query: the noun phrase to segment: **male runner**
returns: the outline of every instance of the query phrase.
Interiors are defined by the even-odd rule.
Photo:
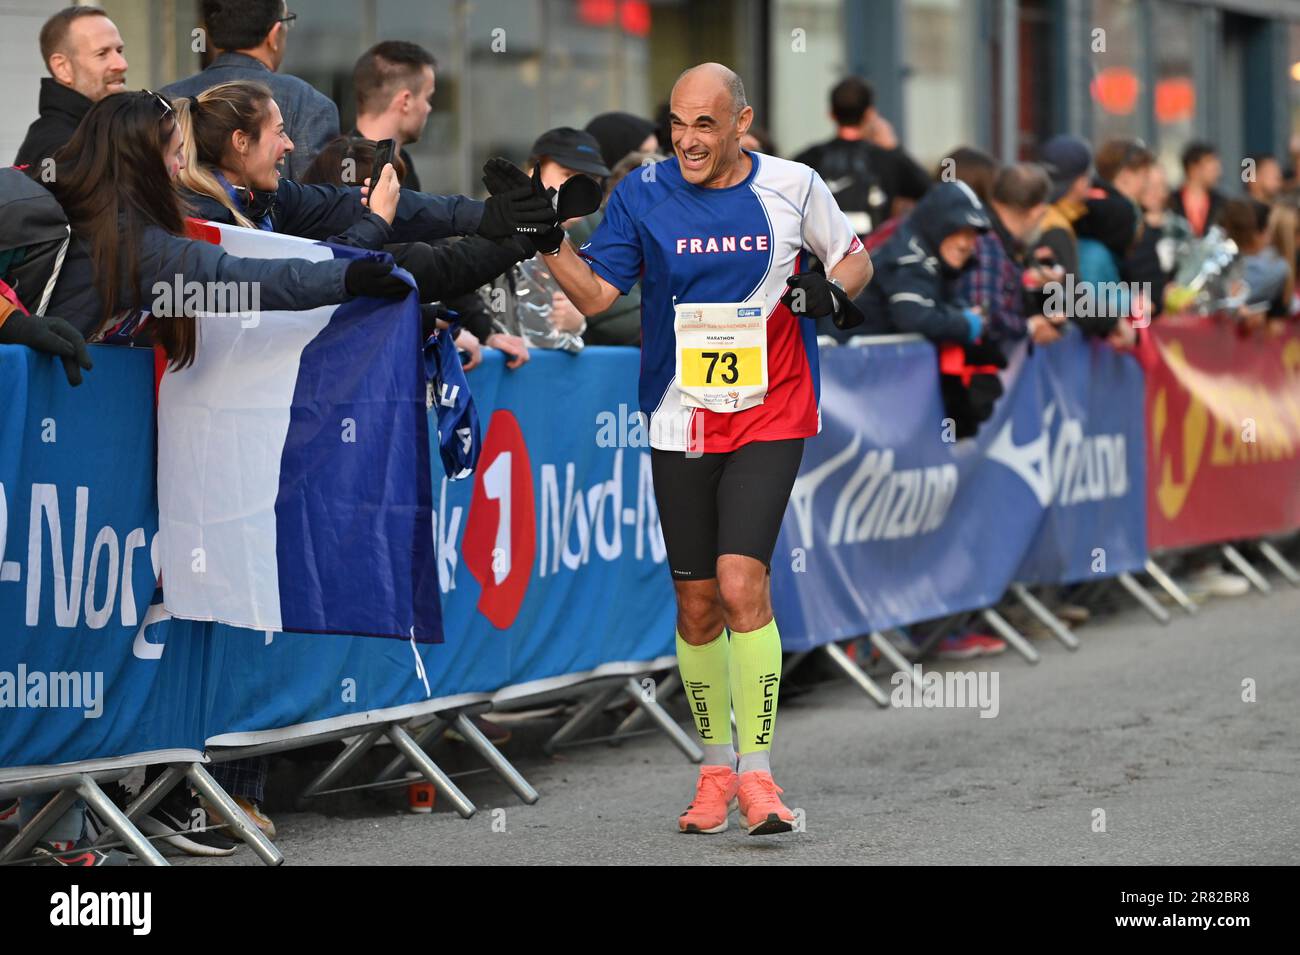
[[[706,63],[683,72],[670,95],[670,120],[675,157],[629,174],[613,192],[597,232],[577,254],[557,230],[535,242],[550,271],[582,314],[599,314],[640,279],[643,290],[640,407],[650,419],[654,487],[677,600],[677,656],[705,756],[694,798],[678,821],[681,832],[712,833],[725,830],[735,800],[752,835],[792,831],[795,815],[782,803],[769,766],[781,669],[781,643],[771,607],[769,565],[806,439],[820,431],[815,316],[857,314],[851,301],[871,278],[870,259],[821,178],[805,165],[741,150],[739,143],[754,118],[739,77],[722,64]],[[830,274],[801,273],[801,250],[815,253]],[[739,761],[731,740],[730,713],[734,701],[739,742]]]

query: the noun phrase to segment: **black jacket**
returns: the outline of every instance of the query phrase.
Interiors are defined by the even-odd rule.
[[[39,166],[44,159],[51,156],[71,139],[81,121],[93,105],[92,101],[72,88],[63,86],[54,79],[47,77],[42,79],[39,98],[39,118],[32,123],[14,161],[15,166],[34,166],[39,174]]]
[[[963,183],[939,182],[927,193],[874,257],[875,277],[856,301],[867,321],[855,334],[919,333],[932,341],[970,341],[970,325],[964,313],[965,303],[960,300],[956,281],[963,270],[952,269],[939,258],[938,251],[941,241],[962,227],[971,226],[983,230],[990,226],[985,209]]]
[[[475,231],[481,218],[482,203],[459,196],[434,196],[403,189],[392,226],[360,204],[360,189],[328,185],[305,185],[282,178],[270,210],[271,231],[376,250],[388,247],[399,263],[415,277],[422,302],[443,301],[469,292],[497,277],[523,258],[535,254],[529,242],[519,239],[500,244],[472,235],[459,241],[430,246],[424,242]],[[186,191],[183,198],[196,218],[235,225],[234,216],[224,204],[209,196]],[[392,246],[396,243],[410,244],[399,249]]]

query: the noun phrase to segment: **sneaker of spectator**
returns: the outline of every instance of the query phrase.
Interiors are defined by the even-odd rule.
[[[1008,648],[1005,641],[989,634],[972,631],[966,631],[946,636],[941,640],[936,653],[937,659],[963,660],[1000,654]]]
[[[1182,588],[1193,600],[1203,600],[1209,597],[1242,597],[1250,591],[1249,580],[1239,575],[1230,573],[1215,565],[1211,564],[1193,571],[1187,575],[1182,583]]]
[[[44,857],[52,864],[70,867],[116,866],[125,866],[131,864],[126,854],[115,849],[105,850],[92,847],[89,838],[83,838],[76,841],[41,841],[37,843],[34,850],[37,856]]]
[[[183,783],[174,788],[161,802],[138,822],[138,828],[147,835],[162,837],[162,841],[187,854],[197,856],[226,856],[232,854],[241,844],[222,831],[212,828],[212,821],[200,806],[199,798]]]
[[[234,796],[233,800],[253,822],[268,839],[275,839],[277,832],[274,823],[262,810],[258,802],[249,798],[241,796]],[[209,822],[209,826],[225,824],[225,820],[218,810],[204,798],[200,798],[199,805],[206,812]]]

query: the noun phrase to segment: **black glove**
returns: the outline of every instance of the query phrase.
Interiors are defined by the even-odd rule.
[[[865,319],[862,313],[844,291],[832,283],[820,272],[808,272],[787,277],[788,288],[781,300],[796,316],[812,318],[830,315],[835,326],[840,329],[845,330],[861,325]]]
[[[548,213],[544,222],[517,222],[511,236],[528,236],[535,251],[550,254],[558,250],[564,238],[564,232],[559,223],[562,219],[558,211],[555,190],[544,187],[540,179],[540,164],[531,178],[507,160],[500,158],[494,158],[485,163],[483,181],[492,197],[489,203],[498,198],[521,195],[526,188],[540,211],[543,207]],[[580,206],[589,203],[588,191],[580,189],[574,196],[574,204]],[[512,237],[491,235],[481,223],[480,234],[498,241]],[[488,229],[496,229],[495,223],[488,223]],[[484,222],[488,221],[486,208]]]
[[[15,312],[0,327],[0,344],[13,344],[24,345],[36,351],[56,356],[62,361],[68,382],[75,387],[82,383],[82,369],[91,370],[93,366],[84,338],[79,331],[63,319],[51,316],[30,316]]]
[[[351,297],[374,297],[390,299],[402,299],[412,290],[410,285],[393,273],[394,265],[392,261],[381,262],[371,258],[360,258],[349,263],[345,275],[345,289]]]
[[[537,234],[556,227],[558,223],[553,203],[545,190],[539,190],[536,183],[506,160],[494,157],[485,164],[483,181],[490,193],[478,231],[479,235],[497,241],[507,239],[517,232]]]

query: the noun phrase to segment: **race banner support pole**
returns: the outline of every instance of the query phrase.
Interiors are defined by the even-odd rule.
[[[532,805],[540,799],[539,794],[518,771],[485,736],[465,713],[458,713],[453,724],[467,744],[477,752],[526,805]]]
[[[548,755],[554,755],[555,751],[568,743],[602,712],[605,706],[622,692],[622,685],[608,686],[593,695],[579,707],[572,717],[543,744],[543,751]]]
[[[174,787],[179,781],[185,778],[186,764],[174,764],[169,766],[155,779],[141,790],[135,799],[130,802],[125,812],[126,818],[134,824],[136,820],[149,813]],[[110,841],[112,830],[106,829],[94,840],[93,845],[98,847]]]
[[[197,791],[214,807],[236,836],[248,844],[259,857],[269,866],[280,866],[284,861],[284,856],[269,839],[207,771],[201,763],[195,762],[189,765],[186,775]]]
[[[1289,582],[1295,586],[1300,586],[1300,573],[1269,541],[1261,540],[1257,542],[1257,547],[1260,552],[1283,576]]]
[[[89,775],[83,775],[75,790],[105,824],[117,834],[139,861],[151,866],[170,866],[161,854],[144,836]]]
[[[1196,604],[1177,584],[1171,576],[1164,571],[1154,559],[1148,558],[1145,564],[1146,571],[1165,592],[1169,594],[1190,616],[1197,613],[1199,609]]]
[[[305,800],[313,797],[316,793],[333,785],[373,747],[384,734],[385,727],[378,727],[369,730],[352,739],[332,762],[305,787],[298,797],[299,806]]]
[[[416,744],[423,750],[427,745],[438,738],[445,731],[449,724],[448,720],[442,717],[437,717],[414,731],[412,738]],[[397,774],[402,771],[408,762],[404,755],[397,754],[384,768],[376,778],[374,782],[384,782],[396,778]]]
[[[1123,587],[1161,624],[1168,624],[1170,620],[1170,615],[1140,583],[1129,572],[1123,572],[1116,578]]]
[[[992,608],[986,608],[980,614],[981,618],[1030,663],[1035,664],[1039,662],[1040,656],[1038,652],[1026,638],[1021,634],[1003,617]]]
[[[59,789],[53,796],[30,821],[0,851],[0,864],[12,862],[25,857],[49,828],[73,805],[77,798],[75,787]]]
[[[475,806],[454,783],[415,742],[401,726],[394,724],[388,727],[387,734],[392,742],[427,780],[433,784],[438,793],[451,802],[453,807],[460,816],[467,819],[475,815],[477,811]]]
[[[912,663],[904,655],[884,634],[878,631],[873,631],[869,636],[870,643],[880,652],[881,656],[893,666],[896,671],[908,674],[913,683],[918,690],[923,690],[923,680],[912,667]]]
[[[633,712],[627,715],[614,731],[610,741],[611,745],[620,745],[622,737],[638,732],[641,726],[649,717],[648,710],[638,706]],[[674,670],[667,673],[657,686],[655,693],[655,700],[662,706],[664,701],[676,693],[681,687],[679,671]],[[783,676],[787,671],[783,669]]]
[[[788,678],[793,671],[809,657],[811,651],[806,650],[804,651],[799,651],[786,655],[783,661],[782,672],[782,679]]]
[[[629,676],[620,687],[633,702],[646,711],[649,717],[691,762],[700,763],[704,757],[703,751],[693,736],[687,734],[655,698],[648,698],[635,678]]]
[[[1012,583],[1010,588],[1011,592],[1029,612],[1045,626],[1070,650],[1077,650],[1080,644],[1079,640],[1059,618],[1048,610],[1022,583]]]
[[[1221,553],[1251,584],[1263,593],[1270,593],[1272,589],[1268,582],[1241,554],[1237,549],[1230,544],[1221,544]]]
[[[852,660],[848,656],[838,644],[832,642],[824,645],[820,648],[832,662],[840,670],[865,693],[869,696],[881,707],[889,707],[888,695]]]

